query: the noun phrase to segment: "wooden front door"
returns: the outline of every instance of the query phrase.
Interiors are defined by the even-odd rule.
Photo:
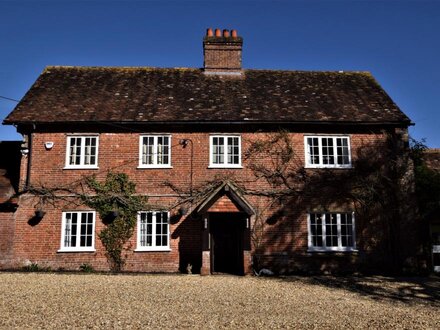
[[[243,242],[245,219],[243,215],[239,213],[212,213],[209,218],[210,220],[211,247],[211,267],[213,273],[227,273],[231,274],[242,275],[244,271],[243,264]]]

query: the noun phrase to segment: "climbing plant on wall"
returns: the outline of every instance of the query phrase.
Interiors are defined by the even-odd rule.
[[[92,194],[83,194],[81,197],[86,205],[96,210],[107,225],[98,235],[102,243],[106,250],[106,255],[109,261],[111,269],[117,272],[122,270],[125,263],[125,259],[123,255],[123,251],[126,244],[132,236],[136,225],[137,213],[140,210],[148,210],[147,197],[136,195],[136,186],[125,173],[117,173],[109,172],[104,182],[99,182],[95,176],[90,177],[86,179],[87,186],[91,189]]]

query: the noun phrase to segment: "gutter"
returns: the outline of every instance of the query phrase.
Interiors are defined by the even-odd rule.
[[[393,125],[394,126],[413,126],[416,124],[409,120],[405,121],[359,122],[355,121],[275,121],[256,121],[252,120],[230,121],[202,121],[198,120],[192,121],[101,121],[97,120],[89,121],[64,121],[36,122],[34,121],[30,122],[10,121],[4,120],[3,125],[28,125],[36,123],[46,125],[73,124],[90,124],[97,125],[95,124],[141,125],[220,125],[335,125],[346,126],[350,125],[373,126]]]
[[[28,135],[28,151],[29,149],[28,155],[28,159],[26,175],[25,189],[28,189],[30,185],[31,174],[31,170],[32,152],[32,144],[33,136],[32,138],[32,133],[31,131]]]

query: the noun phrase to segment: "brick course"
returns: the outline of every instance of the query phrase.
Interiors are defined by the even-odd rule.
[[[65,163],[67,135],[63,133],[34,133],[32,146],[31,185],[50,187],[73,186],[92,174],[103,180],[109,170],[127,173],[137,186],[137,192],[149,196],[149,203],[167,208],[179,201],[176,192],[163,183],[168,180],[178,187],[188,189],[190,184],[191,150],[179,144],[179,139],[191,139],[194,148],[193,171],[193,186],[198,187],[215,177],[227,178],[239,182],[247,188],[255,190],[272,188],[267,182],[254,176],[247,159],[243,158],[243,169],[219,169],[209,168],[209,133],[171,132],[171,155],[172,169],[139,169],[139,133],[99,133],[99,169],[64,169]],[[382,239],[369,229],[373,222],[356,217],[356,224],[358,253],[329,253],[312,254],[307,252],[307,212],[311,210],[322,211],[320,189],[316,186],[316,197],[299,201],[285,201],[283,205],[268,207],[271,199],[251,195],[245,196],[251,205],[262,212],[265,222],[261,238],[261,244],[252,248],[260,264],[281,272],[315,270],[355,269],[375,256],[378,265],[382,250],[378,242],[377,251],[367,251],[372,241]],[[15,214],[13,256],[13,265],[18,266],[30,261],[56,269],[68,269],[77,270],[81,264],[89,264],[98,270],[109,270],[104,248],[95,234],[95,252],[60,252],[62,211],[84,209],[66,201],[42,205],[37,197],[22,195],[19,208]],[[187,215],[181,216],[177,209],[172,209],[170,225],[171,251],[155,252],[136,252],[136,231],[127,246],[125,271],[168,272],[186,271],[188,265],[192,265],[192,271],[206,273],[210,269],[202,269],[202,258],[209,258],[209,251],[202,252],[202,219],[193,212],[197,205],[192,205]],[[350,134],[352,157],[356,159],[358,150],[367,145],[384,143],[386,135],[380,132],[372,134],[354,132]],[[296,155],[295,167],[302,168],[305,162],[304,133],[288,133]],[[236,212],[241,210],[226,196],[222,196],[211,207],[210,212]],[[241,132],[243,155],[253,141],[267,139],[271,134]],[[334,200],[330,211],[354,211],[354,205]],[[42,206],[46,214],[39,223],[31,223],[35,210]],[[11,254],[12,239],[1,245],[3,257]],[[8,236],[11,231],[10,217],[3,224],[1,235]],[[250,251],[245,251],[245,271],[250,272]],[[95,232],[99,232],[105,226],[97,214]],[[24,176],[28,158],[22,157],[22,174]],[[45,150],[44,144],[49,141],[54,142],[52,150]],[[251,219],[251,228],[258,227],[254,215]],[[271,166],[273,159],[261,159],[267,166]],[[315,169],[306,169],[310,172],[320,171]],[[25,179],[22,175],[22,186]],[[347,169],[335,171],[351,171]]]

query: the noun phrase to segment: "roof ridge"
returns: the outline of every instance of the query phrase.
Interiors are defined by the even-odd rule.
[[[144,70],[148,71],[153,70],[189,70],[187,71],[201,70],[198,68],[176,67],[171,68],[163,67],[141,66],[81,66],[59,65],[49,65],[44,68],[43,73],[44,73],[50,70],[63,69],[87,70],[109,70],[114,71],[116,70],[120,71],[139,70]]]
[[[44,68],[43,73],[51,70],[64,69],[87,70],[101,70],[118,71],[143,70],[147,71],[158,70],[164,71],[168,70],[197,71],[202,71],[202,68],[176,67],[165,67],[143,66],[83,66],[61,65],[49,65]],[[268,72],[277,73],[275,72],[284,73],[310,73],[333,74],[356,74],[367,75],[373,77],[370,71],[346,70],[300,70],[278,69],[253,69],[243,69],[243,71],[248,72]]]

